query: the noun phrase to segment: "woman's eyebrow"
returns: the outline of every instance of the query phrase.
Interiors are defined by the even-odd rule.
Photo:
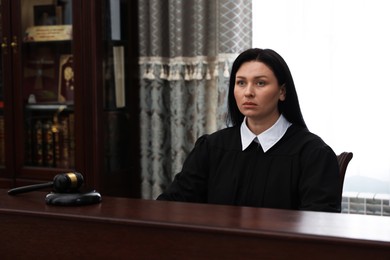
[[[261,78],[267,78],[267,76],[265,75],[260,75],[252,77],[256,79]],[[236,74],[236,78],[246,78],[248,77],[237,75]]]

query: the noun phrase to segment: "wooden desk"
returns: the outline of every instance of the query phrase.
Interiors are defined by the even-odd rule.
[[[103,203],[94,205],[75,207],[47,206],[44,201],[45,192],[32,192],[9,197],[6,190],[0,190],[0,259],[137,259],[276,259],[374,259],[390,259],[390,218],[388,217],[293,211],[169,202],[103,197]]]

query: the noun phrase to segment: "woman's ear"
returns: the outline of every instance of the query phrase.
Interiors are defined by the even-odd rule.
[[[286,88],[284,83],[280,88],[280,94],[279,99],[280,101],[284,101],[286,98]]]

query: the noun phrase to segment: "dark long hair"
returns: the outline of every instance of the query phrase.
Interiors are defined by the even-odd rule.
[[[284,101],[279,100],[278,107],[279,112],[283,114],[288,121],[294,124],[302,126],[306,128],[306,125],[302,115],[294,82],[291,73],[287,64],[279,54],[270,49],[264,49],[252,48],[254,49],[249,49],[243,52],[237,57],[232,66],[229,84],[228,103],[228,107],[227,124],[235,126],[241,124],[245,116],[239,111],[234,95],[234,90],[236,78],[236,73],[243,63],[253,61],[258,61],[267,65],[273,72],[280,86],[284,85],[286,90],[286,97]]]

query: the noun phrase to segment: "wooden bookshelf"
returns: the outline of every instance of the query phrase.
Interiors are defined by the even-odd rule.
[[[76,170],[82,173],[87,184],[94,187],[102,193],[115,196],[138,197],[140,189],[138,151],[138,88],[136,79],[137,41],[135,37],[137,7],[135,1],[120,1],[120,19],[115,21],[123,28],[128,28],[115,33],[120,40],[109,37],[112,29],[118,27],[111,24],[110,9],[110,1],[100,0],[92,1],[58,0],[1,0],[0,5],[0,33],[2,37],[2,64],[0,68],[0,187],[7,188],[49,181],[60,172]],[[121,138],[128,138],[124,144],[117,141]],[[113,91],[113,99],[106,93]],[[114,128],[114,134],[109,132]]]

